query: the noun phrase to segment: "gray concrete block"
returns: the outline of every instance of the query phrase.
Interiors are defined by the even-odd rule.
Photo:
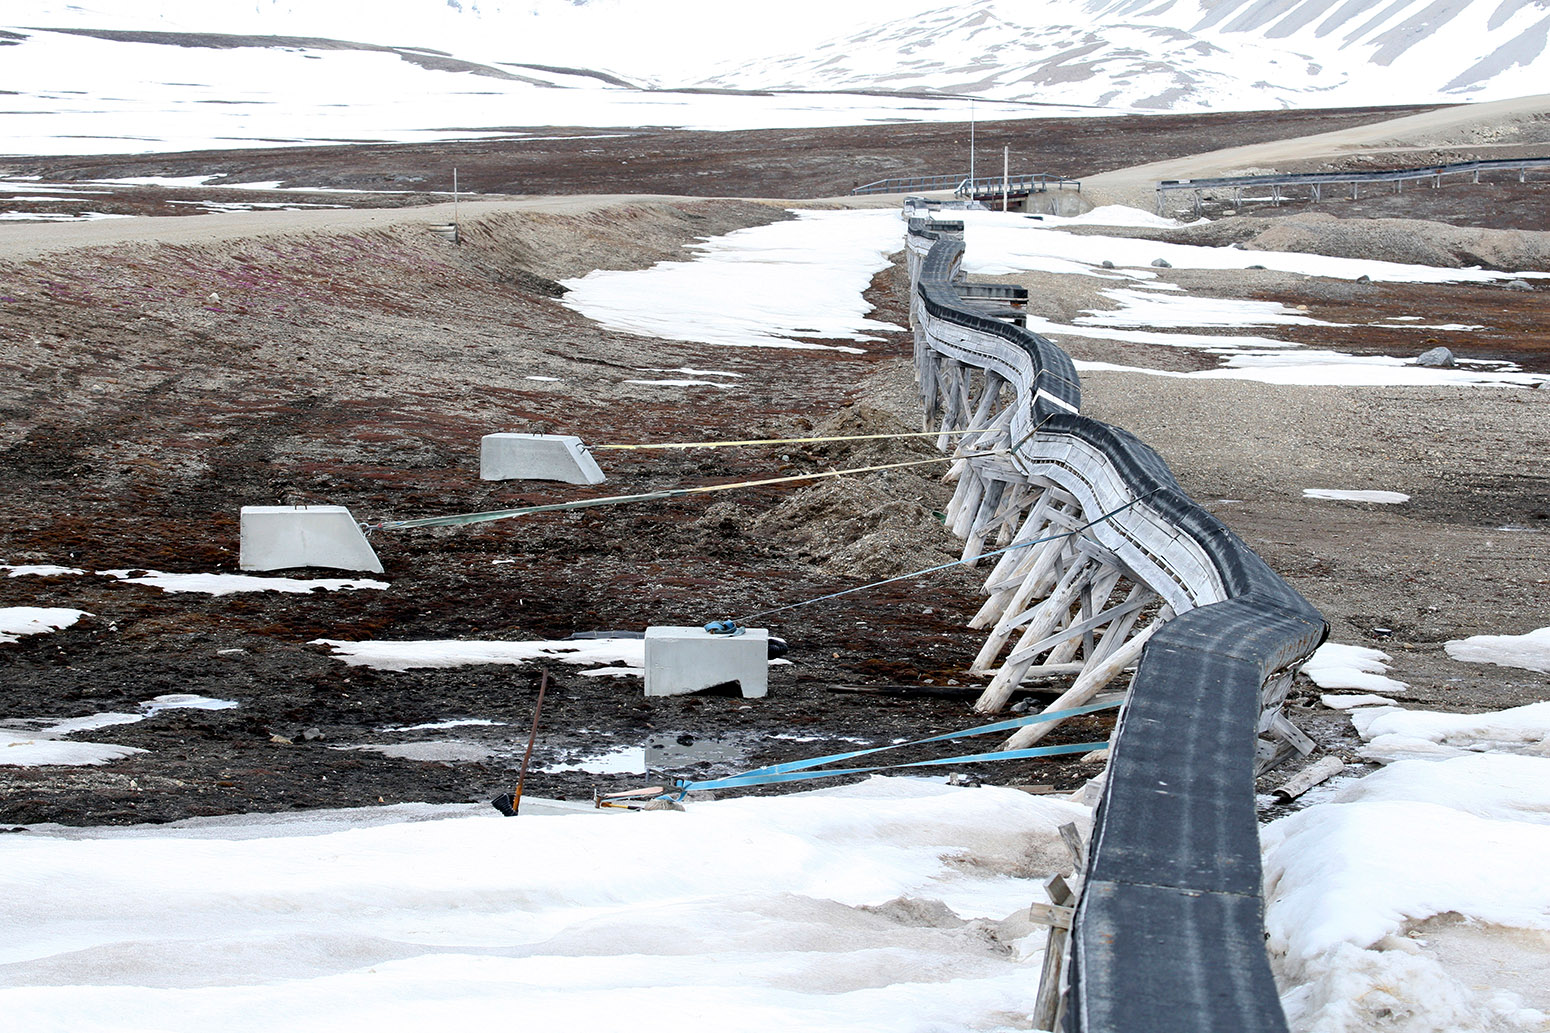
[[[768,671],[768,629],[744,629],[744,633],[736,636],[714,635],[699,627],[660,626],[647,628],[644,641],[645,675],[645,695],[652,696],[687,694],[731,682],[738,682],[743,698],[758,698],[767,695]]]
[[[345,506],[248,506],[242,508],[240,519],[240,569],[261,571],[306,567],[382,572],[383,566],[359,526]]]
[[[483,436],[481,443],[481,480],[548,480],[576,484],[599,484],[607,478],[577,436],[515,433],[496,433]]]

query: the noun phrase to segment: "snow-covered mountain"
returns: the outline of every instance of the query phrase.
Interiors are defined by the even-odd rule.
[[[1550,0],[1291,0],[1045,0],[1037,5],[983,0],[939,8],[827,41],[805,51],[723,69],[703,80],[712,84],[781,89],[821,83],[827,88],[930,88],[1002,99],[1045,100],[1147,110],[1231,109],[1424,102],[1434,100],[1496,99],[1550,91]]]
[[[1037,6],[1005,0],[846,0],[786,0],[780,9],[707,0],[244,0],[4,0],[0,13],[0,153],[106,152],[318,142],[437,139],[544,126],[680,126],[714,129],[851,124],[884,120],[966,120],[971,96],[981,119],[1091,111],[1227,110],[1495,99],[1550,91],[1550,0],[1045,0]],[[783,91],[771,96],[730,95],[729,90]]]

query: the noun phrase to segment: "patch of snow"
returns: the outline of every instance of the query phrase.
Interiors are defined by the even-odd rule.
[[[624,665],[636,671],[644,670],[644,639],[634,638],[545,641],[494,641],[436,640],[396,642],[388,641],[362,641],[350,642],[324,639],[314,640],[313,644],[330,646],[334,657],[352,666],[364,666],[379,670],[401,671],[419,668],[446,668],[479,664],[524,664],[539,660],[579,665]]]
[[[1399,705],[1397,701],[1388,697],[1370,693],[1346,695],[1322,694],[1321,701],[1324,706],[1337,710],[1349,710],[1357,707],[1378,706],[1395,706]]]
[[[1509,370],[1481,372],[1468,370],[1418,367],[1405,360],[1382,356],[1351,356],[1322,351],[1316,355],[1288,351],[1263,355],[1241,354],[1229,359],[1225,368],[1183,372],[1079,360],[1073,364],[1079,372],[1115,372],[1174,378],[1240,380],[1295,386],[1423,386],[1534,387],[1550,383],[1550,375],[1518,372]]]
[[[743,378],[746,374],[719,370],[702,370],[688,367],[666,368],[642,367],[639,371],[646,372],[673,372],[680,373],[690,376],[719,376],[733,378]]]
[[[9,211],[0,213],[0,221],[80,222],[127,218],[134,218],[128,215],[84,211],[77,213],[58,213]]]
[[[5,728],[0,728],[0,766],[17,767],[61,766],[94,766],[101,765],[146,751],[139,748],[110,744],[89,742],[59,741],[30,736]]]
[[[302,579],[234,574],[185,574],[144,571],[137,575],[135,570],[121,569],[97,572],[103,575],[117,578],[124,583],[155,587],[169,593],[200,593],[218,596],[244,592],[276,592],[302,594],[318,590],[333,590],[388,589],[389,583],[370,579]]]
[[[179,709],[219,710],[239,707],[239,702],[190,694],[165,694],[141,703],[141,708],[147,715],[157,713],[163,710]]]
[[[61,630],[72,626],[85,616],[92,616],[88,612],[69,608],[20,606],[16,607],[0,607],[0,643],[14,643],[24,636],[46,633]]]
[[[1407,684],[1384,676],[1388,670],[1389,655],[1379,650],[1366,647],[1326,642],[1299,669],[1320,687],[1327,689],[1354,689],[1377,693],[1398,692],[1408,688]]]
[[[87,573],[84,569],[45,564],[29,565],[10,565],[0,564],[0,571],[4,571],[7,577],[83,575]]]
[[[153,186],[171,189],[203,187],[211,181],[220,178],[223,174],[205,174],[180,177],[156,176],[127,177],[94,180],[91,182],[109,185]]]
[[[720,382],[690,379],[663,379],[659,380],[627,379],[623,383],[636,385],[673,387],[708,386],[723,388],[729,386]]]
[[[1444,648],[1449,656],[1456,660],[1475,663],[1488,663],[1531,670],[1550,674],[1550,626],[1519,635],[1480,635],[1458,640],[1447,641]]]
[[[140,703],[138,713],[106,712],[60,720],[43,718],[11,719],[0,723],[0,765],[13,766],[76,765],[98,765],[146,751],[142,749],[112,744],[56,741],[68,735],[110,727],[138,723],[164,710],[188,708],[214,710],[238,707],[238,702],[187,694],[166,694]]]
[[[1379,490],[1349,490],[1308,488],[1303,490],[1303,497],[1323,500],[1346,501],[1385,504],[1396,504],[1409,501],[1411,496],[1403,493]]]
[[[1042,899],[1041,876],[1066,864],[1058,827],[1089,821],[1086,807],[1001,788],[967,789],[896,777],[790,796],[690,802],[685,813],[558,812],[525,803],[520,821],[483,807],[236,816],[173,827],[78,830],[40,828],[28,835],[0,837],[0,909],[8,918],[0,958],[7,975],[0,1006],[16,1029],[98,1030],[151,1027],[175,1033],[272,1030],[277,1009],[303,1016],[307,1028],[479,1028],[519,1014],[527,1025],[670,1033],[704,1022],[725,1030],[1005,1029],[1033,1010],[1045,930],[1022,921],[1030,900]]]
[[[1132,289],[1105,289],[1097,293],[1119,304],[1117,309],[1086,310],[1074,320],[1079,325],[1126,327],[1237,327],[1261,325],[1295,325],[1344,326],[1349,324],[1332,324],[1300,313],[1277,302],[1142,293]]]
[[[424,762],[481,762],[493,756],[493,751],[481,745],[461,740],[428,740],[416,742],[392,744],[372,744],[342,747],[344,749],[377,753],[393,758]]]
[[[1378,756],[1390,750],[1420,746],[1422,751],[1442,755],[1462,749],[1499,748],[1526,744],[1540,751],[1550,750],[1550,700],[1495,712],[1476,714],[1406,710],[1396,707],[1380,707],[1355,710],[1352,714],[1352,724]],[[1427,744],[1451,749],[1426,749]]]
[[[740,230],[693,245],[701,254],[691,262],[663,262],[643,271],[598,270],[582,278],[562,281],[569,290],[561,303],[611,329],[645,336],[735,347],[770,347],[861,352],[857,347],[815,343],[830,340],[877,341],[876,332],[902,332],[902,328],[867,318],[872,306],[862,297],[874,274],[888,267],[889,256],[903,247],[898,212],[888,209],[853,211],[795,211],[796,219]]]
[[[1326,256],[1300,252],[1249,251],[1241,248],[1177,244],[1126,237],[1065,232],[1047,221],[1033,221],[996,212],[967,210],[960,213],[965,224],[964,270],[972,275],[1002,274],[1046,268],[1052,262],[1065,264],[1061,271],[1077,271],[1097,275],[1131,269],[1148,272],[1152,261],[1163,258],[1173,269],[1240,270],[1256,264],[1275,271],[1353,281],[1365,275],[1374,282],[1423,283],[1471,282],[1484,283],[1523,278],[1550,278],[1550,272],[1499,272],[1473,268],[1452,268]],[[1114,263],[1116,271],[1101,269],[1105,259]]]
[[[647,769],[646,747],[625,746],[603,752],[545,765],[536,769],[545,772],[559,772],[580,771],[597,774],[629,774],[644,775]]]
[[[455,719],[404,726],[389,726],[379,729],[384,732],[414,731],[427,730],[442,730],[460,727],[497,727],[504,726],[508,723],[489,719],[466,719]]]
[[[1549,1001],[1540,975],[1550,958],[1550,885],[1543,877],[1543,859],[1550,847],[1550,759],[1486,755],[1435,761],[1403,761],[1344,787],[1332,800],[1277,820],[1263,830],[1267,944],[1288,988],[1282,999],[1292,1030],[1343,1033],[1381,1028],[1407,1031],[1539,1028]],[[1472,950],[1449,953],[1460,921],[1467,927]],[[1498,962],[1507,954],[1517,963],[1507,967]]]

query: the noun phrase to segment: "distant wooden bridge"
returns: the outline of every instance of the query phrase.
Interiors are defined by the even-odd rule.
[[[1349,189],[1351,200],[1358,199],[1361,187],[1392,183],[1394,192],[1401,193],[1405,184],[1429,183],[1431,187],[1440,187],[1445,177],[1468,175],[1473,183],[1479,183],[1482,173],[1516,173],[1519,183],[1526,182],[1530,169],[1550,169],[1550,157],[1538,157],[1471,161],[1408,169],[1319,173],[1297,173],[1159,181],[1156,186],[1156,213],[1166,215],[1169,195],[1179,193],[1193,195],[1193,212],[1201,216],[1206,197],[1230,199],[1236,208],[1248,202],[1268,202],[1276,205],[1291,198],[1285,193],[1289,189],[1315,202],[1320,201],[1327,188]]]

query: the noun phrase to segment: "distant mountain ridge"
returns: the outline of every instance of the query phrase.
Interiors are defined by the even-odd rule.
[[[586,69],[656,86],[747,89],[943,91],[989,98],[1152,110],[1291,107],[1502,98],[1550,91],[1550,0],[1044,0],[1036,5],[1008,0],[849,0],[842,5],[812,0],[788,0],[779,11],[732,8],[721,0],[374,0],[369,18],[348,0],[6,0],[6,24],[319,37],[445,50],[448,57],[510,68],[518,64]]]

